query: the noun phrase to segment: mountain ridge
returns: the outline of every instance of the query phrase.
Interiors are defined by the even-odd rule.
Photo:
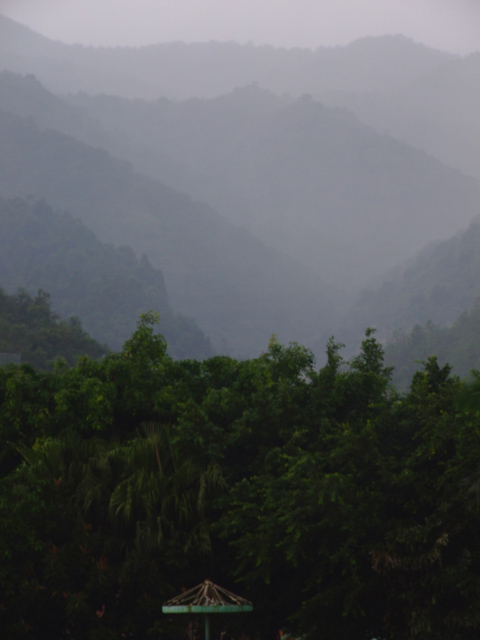
[[[160,268],[166,279],[170,299],[175,309],[197,320],[200,326],[215,342],[214,349],[233,349],[242,354],[257,353],[266,345],[271,334],[275,331],[282,340],[311,341],[319,322],[324,326],[331,326],[334,303],[328,288],[314,275],[282,254],[272,251],[245,231],[234,227],[207,205],[195,202],[188,196],[135,173],[129,164],[115,159],[104,150],[91,147],[53,130],[41,130],[33,123],[3,112],[0,116],[0,150],[3,160],[0,164],[0,191],[7,195],[44,197],[56,208],[67,210],[90,227],[101,240],[119,245],[128,244],[140,253],[146,253],[155,268]]]
[[[157,98],[162,95],[184,99],[192,96],[211,97],[233,90],[237,86],[256,82],[278,93],[288,92],[298,96],[304,93],[314,93],[328,87],[332,90],[346,89],[353,83],[357,90],[372,90],[372,77],[376,84],[382,83],[386,89],[402,84],[423,72],[456,56],[428,48],[403,36],[384,36],[380,39],[362,39],[345,47],[320,47],[315,50],[295,48],[285,49],[263,45],[210,42],[206,43],[163,43],[137,48],[122,47],[112,48],[62,44],[39,35],[11,20],[0,16],[0,52],[9,63],[13,71],[35,73],[48,88],[61,93],[75,90],[70,79],[76,77],[77,89],[95,93],[104,92],[131,97]],[[384,45],[383,55],[372,56],[372,47]],[[53,53],[61,59],[61,65],[52,58]],[[27,56],[29,44],[35,56]],[[15,38],[8,37],[11,30],[15,30]],[[115,55],[120,62],[117,66],[113,59]]]
[[[110,96],[69,95],[68,101],[84,110],[101,124],[116,143],[116,152],[135,164],[136,168],[208,203],[237,225],[245,225],[254,235],[305,264],[333,285],[345,290],[366,285],[369,280],[414,253],[431,240],[445,238],[477,215],[480,199],[480,186],[478,182],[419,150],[370,128],[346,110],[326,106],[306,96],[299,99],[276,98],[258,86],[252,85],[210,100],[154,101],[131,100]],[[127,139],[135,140],[136,149]]]
[[[119,350],[135,329],[140,314],[152,311],[160,313],[161,329],[167,340],[172,357],[202,359],[214,354],[209,342],[192,320],[174,313],[170,303],[162,273],[153,268],[145,255],[139,261],[130,247],[116,248],[99,242],[93,232],[64,212],[54,211],[46,201],[16,197],[9,199],[0,196],[0,286],[12,295],[19,288],[33,294],[38,290],[49,291],[53,309],[63,318],[80,317],[84,327],[92,336],[112,349]]]

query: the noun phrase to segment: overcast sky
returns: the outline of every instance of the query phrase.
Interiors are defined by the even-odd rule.
[[[0,12],[51,38],[65,42],[112,46],[117,45],[139,45],[180,40],[188,42],[209,40],[247,42],[291,47],[295,46],[315,48],[321,46],[344,45],[360,37],[401,33],[427,45],[461,54],[480,51],[480,0],[0,0]]]

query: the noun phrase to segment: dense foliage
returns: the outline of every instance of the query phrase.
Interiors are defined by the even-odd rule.
[[[161,603],[207,577],[253,600],[255,613],[228,621],[228,633],[236,637],[243,631],[271,638],[282,626],[313,638],[427,640],[477,639],[479,630],[480,554],[477,538],[480,514],[477,507],[480,428],[478,413],[462,409],[466,386],[431,358],[413,378],[407,392],[400,396],[390,384],[391,370],[384,366],[382,349],[369,329],[359,354],[348,365],[342,361],[338,344],[328,342],[326,366],[317,371],[311,352],[295,344],[285,347],[272,338],[267,351],[256,359],[241,361],[219,356],[203,361],[174,361],[167,355],[164,339],[153,332],[152,315],[146,315],[120,353],[109,354],[99,363],[85,356],[74,368],[58,367],[54,373],[42,373],[26,365],[0,369],[0,594],[0,626],[8,638],[44,638],[183,637],[186,622],[161,615]]]

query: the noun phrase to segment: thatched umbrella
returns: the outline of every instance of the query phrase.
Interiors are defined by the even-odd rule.
[[[210,640],[210,624],[209,615],[213,613],[231,613],[248,612],[253,610],[253,606],[251,602],[220,587],[209,580],[205,580],[203,583],[171,599],[162,606],[163,613],[202,613],[205,617],[205,640]]]

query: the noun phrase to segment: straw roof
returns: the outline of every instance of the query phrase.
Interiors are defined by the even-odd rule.
[[[236,610],[243,611],[251,610],[253,606],[251,602],[215,584],[209,580],[205,580],[203,583],[173,598],[165,603],[164,607],[167,608],[185,607],[194,610],[200,607],[219,611],[228,609],[232,612]]]

